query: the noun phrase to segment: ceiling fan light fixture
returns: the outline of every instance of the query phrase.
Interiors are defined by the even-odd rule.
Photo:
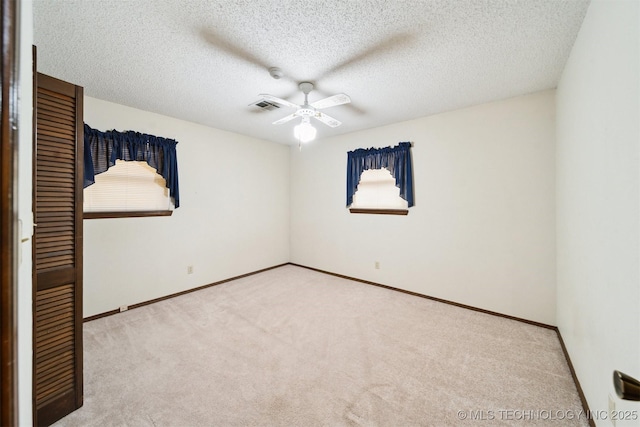
[[[302,122],[294,127],[294,137],[298,140],[303,143],[309,142],[315,139],[317,131],[311,124],[308,117],[303,117]]]

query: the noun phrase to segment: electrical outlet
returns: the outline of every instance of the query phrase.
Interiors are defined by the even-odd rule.
[[[187,267],[187,274],[193,274],[193,266],[191,265]]]
[[[379,261],[375,261],[375,269],[380,269],[380,263]]]
[[[124,306],[120,306],[120,309],[119,307],[120,312],[123,312],[128,310],[128,306],[126,305],[122,305]]]
[[[616,426],[616,421],[614,416],[612,415],[616,412],[615,405],[615,401],[611,395],[610,393],[608,396],[609,420],[610,418],[611,422],[614,427]]]

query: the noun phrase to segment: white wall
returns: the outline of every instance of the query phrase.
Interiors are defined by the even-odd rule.
[[[639,3],[635,1],[594,1],[590,6],[562,76],[557,92],[557,239],[558,325],[591,409],[608,410],[608,394],[615,396],[611,379],[613,370],[618,369],[640,379],[640,250],[639,121],[640,117],[639,54]],[[616,399],[619,408],[638,411],[640,406]],[[611,425],[607,420],[597,425]]]
[[[291,147],[291,258],[292,262],[548,324],[556,324],[555,251],[555,108],[554,91],[546,91],[525,96],[313,142],[301,148]],[[406,216],[350,214],[345,207],[346,167],[347,151],[359,148],[391,146],[406,140],[412,141],[415,190],[415,205]],[[380,270],[374,270],[374,261],[380,261]]]
[[[85,96],[84,120],[92,127],[101,130],[115,129],[120,131],[133,130],[175,139],[179,142],[177,146],[181,206],[169,217],[157,217],[114,219],[93,219],[84,221],[84,313],[85,317],[163,296],[289,261],[289,160],[288,147],[235,134]],[[194,274],[187,275],[188,265],[194,266]]]
[[[23,426],[32,426],[32,243],[33,226],[32,203],[32,131],[33,95],[32,84],[33,80],[32,61],[33,26],[31,1],[24,0],[19,3],[19,94],[19,120],[18,187],[19,219],[22,224],[20,251],[20,260],[18,272],[18,423]]]

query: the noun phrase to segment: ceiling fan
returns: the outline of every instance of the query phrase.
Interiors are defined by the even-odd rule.
[[[294,127],[294,136],[301,142],[308,142],[314,139],[316,135],[316,129],[310,124],[312,117],[331,127],[336,127],[341,125],[340,121],[318,110],[349,103],[351,102],[350,97],[343,93],[331,96],[309,104],[308,101],[308,95],[314,88],[313,84],[309,82],[301,82],[298,86],[305,96],[303,105],[299,105],[271,95],[265,94],[260,94],[261,100],[257,102],[263,101],[288,107],[295,108],[295,112],[272,123],[275,125],[283,124],[299,117],[302,118],[301,123]]]

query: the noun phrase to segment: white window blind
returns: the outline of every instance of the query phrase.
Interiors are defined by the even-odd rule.
[[[385,167],[381,169],[370,169],[362,172],[356,193],[354,195],[353,202],[350,208],[373,209],[408,209],[408,202],[400,197],[400,190],[395,184],[395,179]]]
[[[116,160],[116,164],[103,173],[96,175],[94,184],[84,189],[84,212],[116,212],[173,210],[174,207],[164,178],[145,162]]]

